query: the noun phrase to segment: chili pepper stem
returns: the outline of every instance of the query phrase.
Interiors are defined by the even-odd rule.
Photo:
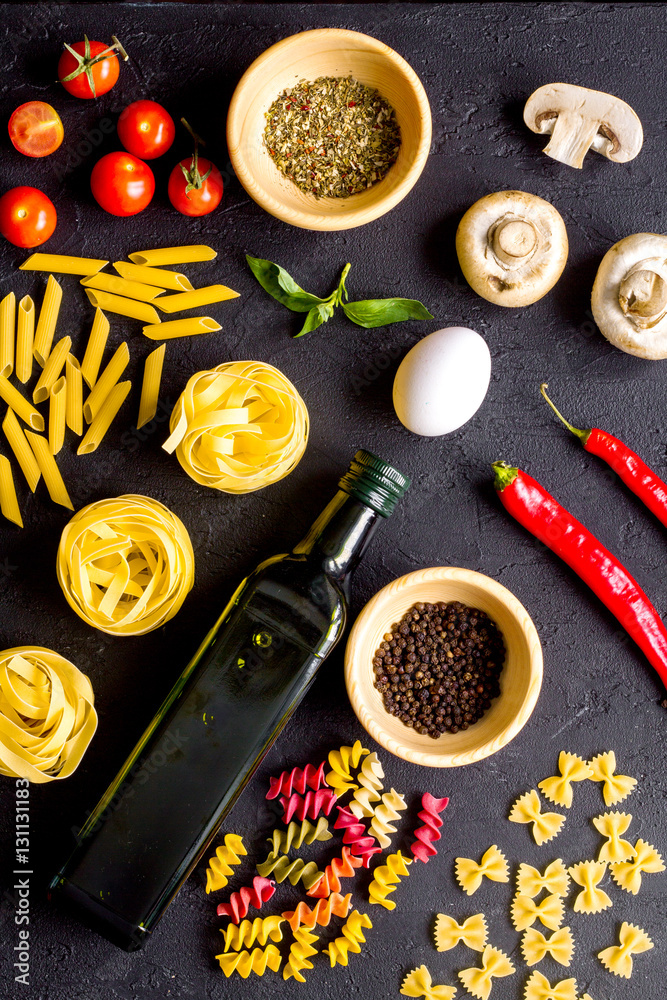
[[[516,478],[519,472],[518,468],[509,466],[508,464],[502,461],[497,461],[491,464],[495,472],[494,487],[499,493],[508,486],[512,484]]]
[[[542,395],[555,414],[570,431],[581,440],[582,444],[585,445],[589,439],[592,429],[580,429],[575,427],[566,420],[546,393],[549,384],[545,382],[540,385],[540,391]]]

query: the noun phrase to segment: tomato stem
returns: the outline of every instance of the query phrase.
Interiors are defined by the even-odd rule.
[[[540,391],[546,401],[551,408],[564,425],[575,435],[581,440],[585,446],[591,434],[591,429],[580,429],[575,427],[566,420],[546,393],[548,387],[548,383],[542,383],[540,387]]]
[[[212,171],[212,166],[210,166],[208,171],[202,176],[199,171],[198,158],[198,149],[199,145],[205,146],[205,142],[201,139],[184,118],[180,118],[181,122],[194,140],[194,150],[190,167],[187,171],[183,164],[179,164],[186,182],[185,195],[187,196],[191,190],[200,190]]]
[[[112,35],[113,44],[98,53],[95,57],[91,57],[90,40],[84,34],[84,54],[82,55],[67,43],[63,43],[65,48],[75,59],[77,63],[75,70],[60,79],[61,83],[68,82],[85,73],[91,91],[94,97],[97,97],[92,70],[93,66],[107,58],[117,50],[125,61],[129,60],[129,56],[115,35]]]

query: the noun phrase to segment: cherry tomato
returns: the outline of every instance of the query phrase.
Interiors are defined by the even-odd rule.
[[[118,121],[118,134],[120,141],[127,151],[142,159],[153,159],[160,156],[170,148],[175,138],[175,124],[169,113],[159,104],[150,100],[139,100],[129,105],[121,114]]]
[[[38,101],[32,101],[21,105],[11,115],[8,126],[10,139],[17,150],[28,157],[43,157],[51,154],[61,145],[64,135],[63,123],[56,111],[48,104]]]
[[[146,208],[152,198],[155,188],[154,174],[148,165],[133,155],[123,152],[113,152],[104,156],[95,164],[91,176],[91,188],[93,196],[101,207],[110,214],[123,217],[137,214]]]
[[[200,158],[195,154],[192,158],[184,159],[173,168],[168,183],[168,197],[173,206],[182,214],[189,216],[202,216],[210,213],[219,206],[223,193],[223,181],[218,168],[207,159]]]
[[[58,78],[68,92],[74,96],[86,99],[95,98],[110,91],[117,81],[119,74],[119,63],[115,51],[119,51],[125,61],[128,57],[117,38],[113,36],[113,44],[109,45],[96,41],[91,41],[84,35],[84,41],[78,42],[71,46],[65,43],[65,52],[61,55],[58,65]]]
[[[51,201],[42,191],[30,186],[18,186],[7,191],[0,199],[0,232],[8,241],[17,246],[25,248],[31,248],[42,244],[49,239],[55,230],[57,219],[56,209]]]

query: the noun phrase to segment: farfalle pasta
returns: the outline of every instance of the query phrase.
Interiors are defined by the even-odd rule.
[[[546,956],[550,956],[557,963],[566,967],[570,966],[574,950],[574,941],[570,927],[565,926],[554,931],[549,938],[532,926],[526,929],[521,942],[521,948],[524,960],[528,966],[532,966],[542,961]]]
[[[318,940],[318,935],[304,926],[294,931],[294,940],[290,948],[286,963],[283,969],[283,979],[287,980],[293,977],[299,982],[304,982],[303,969],[313,969],[313,964],[309,959],[317,953],[317,949],[312,947],[313,943]]]
[[[591,778],[593,773],[592,768],[581,758],[574,754],[562,751],[559,756],[559,776],[546,778],[538,783],[538,787],[546,797],[557,805],[570,808],[573,800],[572,783],[581,781]]]
[[[286,911],[282,915],[289,923],[292,931],[296,931],[301,925],[311,930],[315,925],[328,926],[332,916],[346,917],[350,911],[352,894],[348,893],[344,896],[333,891],[327,898],[321,898],[312,909],[304,901],[300,901],[294,911]]]
[[[368,831],[379,843],[384,850],[391,845],[391,834],[396,833],[396,827],[391,824],[400,819],[399,813],[407,808],[404,797],[393,789],[383,794],[380,802],[375,808]]]
[[[624,862],[610,864],[609,867],[612,877],[619,887],[634,895],[638,893],[641,886],[643,873],[658,873],[666,870],[661,856],[655,848],[640,838],[636,842],[631,860]]]
[[[508,818],[512,822],[522,824],[530,824],[535,842],[540,846],[552,840],[559,832],[566,818],[561,814],[549,812],[543,813],[538,793],[534,789],[523,794],[513,805]]]
[[[263,947],[268,941],[279,942],[284,938],[281,926],[285,921],[282,916],[273,915],[263,918],[258,917],[253,920],[243,920],[240,925],[230,924],[222,932],[225,938],[223,951],[238,951],[244,948],[250,948],[255,942]]]
[[[514,897],[511,906],[511,919],[516,931],[522,931],[531,926],[539,919],[542,924],[552,930],[558,929],[562,922],[564,914],[564,908],[562,899],[554,894],[546,897],[538,904],[531,897],[520,894]]]
[[[606,871],[606,863],[592,860],[579,863],[569,868],[569,872],[573,880],[579,885],[583,887],[581,891],[574,900],[573,909],[577,912],[588,914],[600,912],[606,909],[612,905],[612,901],[606,893],[597,886],[602,879]]]
[[[615,811],[610,811],[592,819],[592,823],[598,831],[605,839],[598,854],[598,861],[611,862],[617,863],[626,861],[632,857],[634,849],[631,843],[621,837],[628,829],[632,820],[632,815]]]
[[[331,769],[326,775],[326,782],[335,792],[339,798],[349,791],[357,789],[357,785],[352,778],[352,768],[357,768],[362,757],[370,752],[357,740],[352,746],[343,746],[336,750],[331,751],[328,756],[328,762]]]
[[[436,949],[440,952],[451,950],[460,943],[475,951],[482,951],[486,945],[488,931],[485,917],[482,913],[476,914],[459,923],[451,916],[440,913],[436,917],[434,936]]]
[[[534,898],[543,890],[559,896],[566,896],[569,890],[569,876],[562,859],[558,859],[546,866],[543,874],[537,869],[525,863],[520,864],[517,875],[517,889],[519,894]]]
[[[496,882],[504,883],[509,882],[509,867],[505,857],[496,845],[492,845],[484,854],[479,864],[471,859],[460,857],[456,858],[455,865],[455,877],[463,891],[470,896],[475,893],[480,886],[484,877]]]
[[[403,856],[400,851],[386,856],[385,864],[377,867],[374,871],[374,877],[369,887],[369,903],[382,905],[386,910],[394,910],[396,905],[394,901],[387,899],[387,896],[394,892],[402,877],[407,877],[409,874],[408,865],[412,864],[412,860]]]
[[[563,980],[552,985],[547,978],[538,971],[534,971],[525,985],[524,1000],[577,1000],[577,990],[575,978]]]
[[[261,362],[246,361],[226,363],[191,376],[170,417],[170,436],[162,447],[170,454],[175,451],[180,464],[190,477],[200,484],[229,493],[246,494],[270,485],[287,476],[299,462],[306,448],[309,426],[308,412],[305,403],[291,382],[277,369]]]
[[[615,805],[624,800],[634,789],[638,780],[629,776],[616,774],[616,759],[613,751],[608,751],[593,758],[589,763],[592,772],[590,780],[603,783],[603,798],[607,806]]]
[[[433,984],[431,975],[426,965],[421,965],[410,972],[404,979],[400,990],[400,994],[413,998],[418,998],[422,997],[426,1000],[453,1000],[457,992],[456,987]]]
[[[240,865],[240,858],[248,853],[243,844],[242,837],[236,834],[227,834],[224,839],[224,844],[217,847],[215,856],[210,858],[207,872],[206,893],[219,890],[227,885],[229,877],[232,873],[232,866]]]
[[[333,940],[325,951],[329,956],[331,968],[338,964],[348,966],[348,953],[360,953],[362,944],[366,941],[363,930],[372,928],[372,922],[367,914],[362,914],[356,909],[351,912],[341,930],[341,935]]]
[[[264,950],[257,948],[252,951],[228,952],[216,956],[222,970],[228,979],[236,971],[244,980],[252,973],[263,976],[267,968],[274,972],[279,971],[282,959],[278,949],[275,945],[271,944]]]
[[[479,1000],[488,1000],[492,987],[494,978],[503,978],[511,975],[515,972],[515,968],[509,957],[500,950],[488,944],[482,953],[481,962],[481,968],[470,968],[460,971],[458,975],[465,989]]]
[[[292,820],[285,831],[275,828],[269,841],[272,845],[272,854],[282,853],[286,854],[293,848],[298,850],[303,844],[310,845],[315,841],[326,842],[332,838],[326,817],[320,816],[314,824],[305,818],[300,824]]]
[[[64,595],[71,608],[89,625],[111,635],[142,635],[163,625],[178,612],[194,583],[194,556],[188,532],[178,517],[156,500],[141,495],[124,495],[94,502],[83,508],[72,517],[62,532],[57,557],[57,576]]]
[[[311,861],[307,863],[300,858],[292,860],[287,855],[271,853],[265,861],[257,865],[257,870],[260,876],[265,877],[272,875],[279,884],[288,879],[294,887],[300,880],[306,889],[310,889],[323,878],[323,872],[319,870],[315,862]]]
[[[604,949],[598,953],[598,958],[607,970],[618,977],[630,979],[633,969],[633,955],[640,954],[652,949],[654,945],[647,933],[637,926],[624,921],[621,925],[619,933],[619,945]]]
[[[414,831],[415,840],[410,846],[410,851],[416,859],[426,862],[438,852],[433,843],[441,839],[440,827],[444,824],[439,814],[447,807],[449,801],[448,797],[436,798],[427,791],[422,797],[422,808],[418,814],[418,818],[422,821],[422,825]]]
[[[326,898],[333,892],[340,892],[341,888],[340,877],[353,877],[355,869],[361,867],[363,863],[361,858],[357,858],[348,847],[342,846],[341,858],[334,858],[320,875],[307,890],[307,895],[314,898]]]
[[[374,752],[363,758],[357,777],[358,786],[355,790],[349,803],[349,809],[358,819],[372,817],[374,810],[374,804],[380,801],[383,785],[384,771],[376,753]]]
[[[34,783],[43,783],[68,777],[75,771],[97,728],[97,717],[92,686],[89,679],[76,666],[54,651],[43,647],[26,645],[7,649],[0,653],[0,774],[13,778],[22,778]]]

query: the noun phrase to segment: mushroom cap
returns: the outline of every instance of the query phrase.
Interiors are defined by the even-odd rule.
[[[539,300],[552,288],[562,273],[568,254],[568,240],[564,222],[557,210],[548,202],[533,194],[512,190],[493,193],[482,197],[467,210],[460,222],[456,236],[456,250],[464,277],[475,292],[492,303],[511,308],[529,305]]]
[[[640,270],[647,270],[667,276],[667,236],[650,233],[641,233],[628,236],[612,246],[602,259],[592,288],[591,305],[594,319],[601,332],[609,342],[626,353],[648,360],[658,360],[667,358],[667,316],[662,317],[650,328],[639,328],[624,311],[619,301],[619,295],[623,281],[631,273]]]
[[[552,83],[538,88],[528,99],[524,108],[524,122],[535,133],[552,134],[559,114],[568,114],[597,126],[591,134],[591,141],[587,145],[614,162],[626,162],[636,157],[643,145],[643,131],[640,119],[627,103],[610,94],[566,83]]]

